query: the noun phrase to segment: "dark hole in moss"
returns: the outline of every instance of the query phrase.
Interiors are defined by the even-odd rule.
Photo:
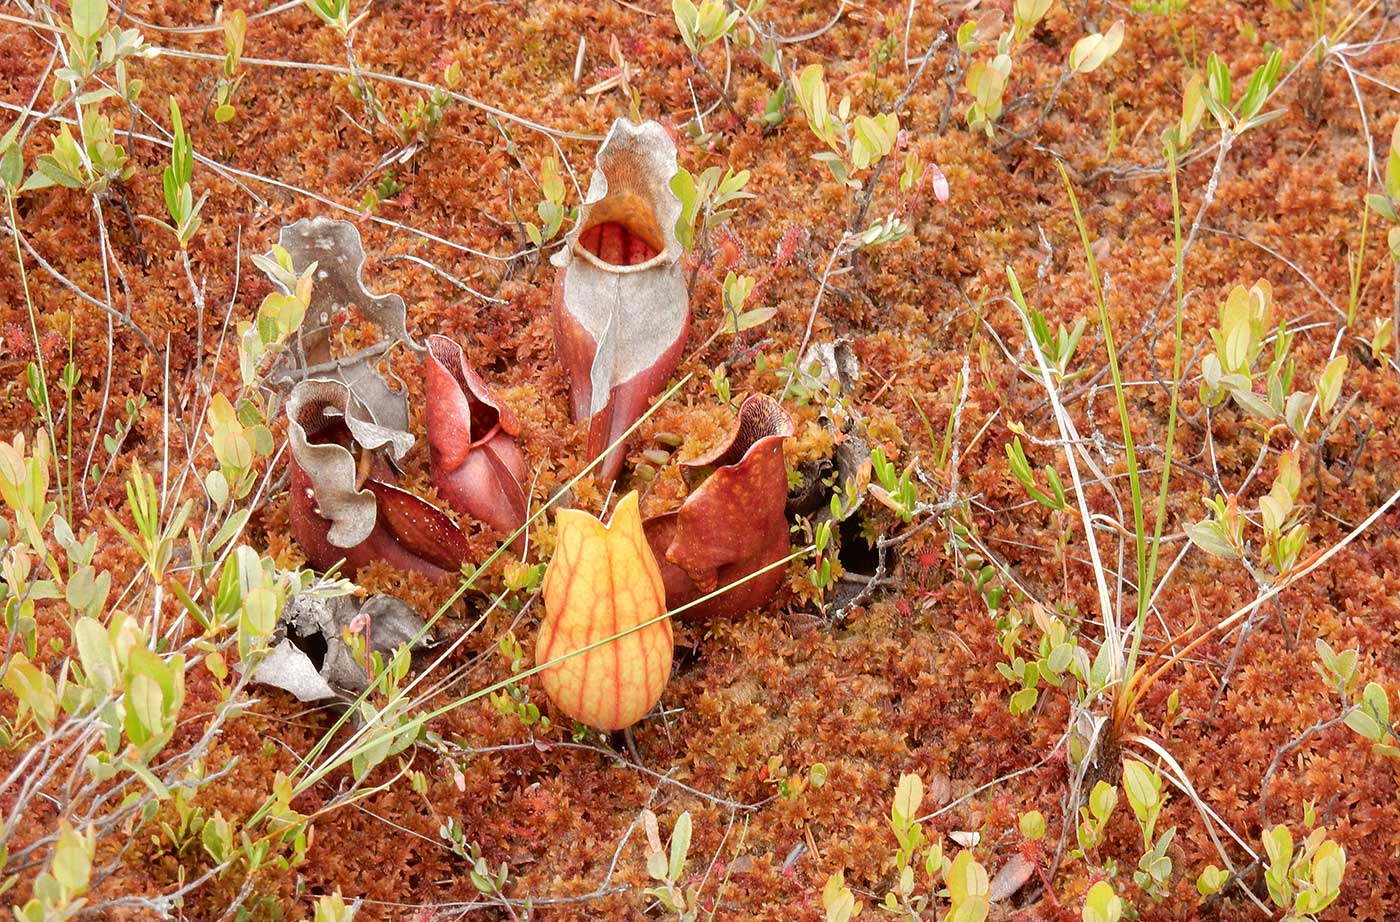
[[[872,576],[877,572],[879,560],[877,549],[868,542],[862,532],[863,517],[856,515],[848,518],[840,523],[838,558],[843,569],[848,573]]]
[[[823,481],[832,469],[832,462],[826,458],[818,461],[808,461],[801,463],[797,469],[801,479],[797,485],[790,488],[785,512],[789,517],[809,515],[830,501],[830,490]]]
[[[309,658],[316,670],[320,671],[325,661],[328,650],[328,644],[324,635],[318,631],[305,635],[299,634],[293,624],[288,624],[287,638]]]
[[[698,658],[698,652],[696,644],[692,641],[686,641],[683,637],[678,637],[673,652],[672,662],[673,674],[686,673]]]

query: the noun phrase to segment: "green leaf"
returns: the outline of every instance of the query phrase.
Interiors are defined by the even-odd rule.
[[[3,153],[0,157],[0,183],[10,190],[17,191],[23,179],[23,158],[17,144],[12,142],[4,147]]]
[[[691,841],[692,829],[692,823],[690,813],[686,810],[677,819],[670,838],[668,872],[672,881],[679,880],[682,876]]]
[[[794,88],[798,103],[808,121],[809,127],[816,136],[825,143],[831,144],[831,137],[828,125],[828,93],[824,78],[824,70],[820,64],[810,64],[802,70],[794,84]]]
[[[1262,527],[1266,533],[1277,533],[1281,531],[1284,520],[1289,512],[1289,507],[1277,497],[1271,494],[1260,497],[1259,506]]]
[[[1330,413],[1339,398],[1344,377],[1348,363],[1347,355],[1343,354],[1333,358],[1324,369],[1318,381],[1317,392],[1320,412],[1324,414]]]
[[[727,324],[729,332],[734,333],[742,332],[762,325],[777,315],[778,309],[773,307],[758,308],[740,313]]]
[[[1400,222],[1400,218],[1395,209],[1394,204],[1387,196],[1377,193],[1371,193],[1366,196],[1365,201],[1370,208],[1378,214],[1393,222]]]
[[[1082,911],[1082,919],[1086,922],[1117,922],[1122,916],[1122,900],[1114,892],[1110,884],[1104,881],[1099,881],[1092,886],[1087,893]]]
[[[901,774],[896,790],[892,807],[892,818],[897,826],[904,826],[917,817],[924,794],[922,782],[919,776],[913,773]]]
[[[647,860],[647,866],[649,875],[655,880],[661,881],[665,881],[667,878],[668,867],[666,855],[659,851],[648,853]]]
[[[1321,844],[1313,859],[1312,883],[1316,889],[1314,906],[1310,911],[1317,912],[1329,905],[1338,895],[1345,870],[1346,858],[1344,849],[1335,842],[1327,841]]]
[[[1228,873],[1212,864],[1203,869],[1196,882],[1196,889],[1201,896],[1208,897],[1220,892],[1228,879]]]
[[[685,251],[689,254],[694,244],[694,232],[700,197],[697,193],[694,177],[685,168],[679,168],[670,181],[669,186],[682,205],[682,210],[675,227],[675,232]]]
[[[165,800],[171,796],[168,789],[155,775],[149,768],[139,762],[129,759],[123,761],[122,766],[129,770],[139,778],[158,799]]]
[[[1122,20],[1117,20],[1106,34],[1092,33],[1081,38],[1072,48],[1067,61],[1070,70],[1078,74],[1086,74],[1095,70],[1116,53],[1123,41],[1124,25]]]
[[[239,533],[251,515],[251,508],[240,508],[230,515],[211,540],[208,546],[209,552],[216,552],[229,540],[235,535]]]
[[[57,714],[58,702],[54,679],[32,663],[23,652],[16,652],[11,657],[3,678],[3,687],[19,698],[20,712],[31,712],[45,726],[51,725]]]
[[[989,913],[990,903],[990,882],[985,868],[975,860],[970,850],[962,850],[952,863],[945,876],[952,904],[952,908],[947,918],[951,922],[983,922]]]
[[[115,650],[110,637],[103,625],[95,617],[83,616],[76,621],[73,628],[73,635],[81,664],[89,685],[104,697],[115,685],[120,672]]]
[[[78,833],[64,820],[59,821],[59,837],[55,843],[51,874],[69,897],[80,895],[87,889],[91,873],[92,860],[95,849],[95,834],[90,830],[85,834]]]
[[[1118,795],[1117,789],[1103,780],[1097,782],[1090,795],[1089,802],[1091,812],[1100,825],[1106,823],[1116,806]]]
[[[76,570],[70,579],[66,591],[66,599],[71,607],[76,611],[95,616],[101,613],[105,607],[110,590],[111,576],[108,571],[97,571],[92,565],[83,565]]]
[[[1388,727],[1390,723],[1390,714],[1388,698],[1386,691],[1378,682],[1368,682],[1363,691],[1362,702],[1368,712],[1384,727]]]
[[[1213,556],[1225,559],[1235,559],[1237,555],[1236,549],[1226,537],[1219,523],[1208,519],[1198,523],[1186,525],[1185,531],[1191,542]]]
[[[142,673],[133,676],[127,684],[125,700],[126,711],[125,730],[132,743],[140,747],[158,735],[162,728],[162,697],[159,684],[152,676]]]
[[[216,810],[212,817],[207,818],[202,829],[201,837],[203,846],[215,863],[220,864],[227,860],[232,852],[233,842],[232,835],[229,824],[220,811]]]
[[[1348,713],[1345,719],[1345,725],[1372,742],[1377,742],[1383,738],[1383,731],[1379,724],[1368,714],[1363,710],[1358,709]]]
[[[1064,671],[1072,661],[1074,649],[1070,643],[1063,643],[1056,646],[1051,652],[1046,664],[1050,672],[1057,674]]]
[[[1286,872],[1292,861],[1294,847],[1291,834],[1285,825],[1279,824],[1264,832],[1263,837],[1263,843],[1272,870]]]
[[[697,49],[695,34],[695,27],[699,18],[696,6],[689,0],[673,0],[672,5],[673,17],[684,43],[691,52],[695,53]]]
[[[1141,820],[1151,809],[1159,804],[1161,794],[1159,778],[1153,770],[1143,763],[1134,759],[1125,759],[1123,763],[1123,782],[1129,801]]]
[[[1235,389],[1230,391],[1232,399],[1243,409],[1252,415],[1265,420],[1273,420],[1278,418],[1279,414],[1266,402],[1250,391]]]
[[[271,634],[276,625],[277,613],[277,596],[275,590],[268,586],[258,586],[251,589],[243,599],[239,630],[249,641],[262,639]]]
[[[1012,716],[1019,716],[1030,711],[1037,702],[1039,693],[1038,689],[1033,687],[1022,689],[1013,694],[1010,700],[1009,709]]]
[[[107,0],[72,0],[71,8],[74,32],[83,39],[90,39],[105,29],[108,6]]]
[[[216,393],[210,402],[208,413],[211,430],[211,440],[216,458],[221,466],[229,471],[238,472],[248,469],[253,463],[253,449],[232,405],[222,393]]]

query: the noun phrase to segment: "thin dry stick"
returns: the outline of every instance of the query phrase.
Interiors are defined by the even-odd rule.
[[[1256,863],[1260,858],[1245,840],[1228,825],[1201,797],[1176,759],[1163,747],[1155,741],[1143,736],[1134,736],[1128,740],[1142,745],[1160,758],[1169,768],[1161,774],[1186,795],[1193,803],[1202,819],[1206,830],[1222,860],[1233,874],[1234,866],[1215,832],[1212,821],[1226,831],[1231,837]],[[1267,913],[1272,912],[1271,908],[1243,884],[1242,880],[1236,875],[1236,884],[1258,908]]]
[[[511,303],[507,300],[491,296],[479,291],[427,260],[410,254],[393,254],[383,257],[384,262],[408,261],[424,267],[456,287],[486,302],[503,305]]]
[[[1081,440],[1074,422],[1065,409],[1052,379],[1047,361],[1030,325],[1030,320],[1017,303],[1017,310],[1040,373],[1041,382],[1051,406],[1058,430],[1065,445],[1064,452],[1071,476],[1078,509],[1093,565],[1093,570],[1101,608],[1105,641],[1114,653],[1110,666],[1110,678],[1114,680],[1121,678],[1124,666],[1122,642],[1113,604],[1104,576],[1104,571],[1090,513],[1073,446]]]

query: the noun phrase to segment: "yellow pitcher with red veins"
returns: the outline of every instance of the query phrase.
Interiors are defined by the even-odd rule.
[[[568,656],[539,674],[546,693],[562,712],[584,724],[606,731],[625,729],[645,716],[658,701],[671,671],[673,641],[670,620],[655,621],[666,612],[665,591],[660,572],[643,530],[636,491],[620,500],[608,525],[582,511],[565,509],[558,512],[556,546],[544,579],[543,592],[545,610],[536,645],[536,662],[541,665]],[[567,655],[641,624],[646,626],[597,647],[571,656]]]

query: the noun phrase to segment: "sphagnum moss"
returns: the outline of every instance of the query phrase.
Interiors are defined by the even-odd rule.
[[[835,625],[783,603],[703,635],[664,693],[668,713],[638,734],[644,766],[726,802],[708,801],[596,753],[567,748],[569,726],[530,731],[483,702],[440,719],[432,729],[468,748],[515,747],[461,758],[460,775],[424,751],[425,794],[403,781],[318,819],[306,865],[260,875],[254,917],[309,916],[308,892],[367,897],[362,918],[413,918],[414,908],[466,899],[471,865],[438,837],[449,816],[471,832],[492,865],[510,864],[512,897],[593,893],[639,809],[650,801],[666,828],[686,809],[696,830],[688,862],[705,916],[757,919],[822,918],[821,885],[837,867],[859,888],[882,893],[892,878],[886,813],[899,774],[946,775],[952,799],[1052,754],[1066,723],[1063,700],[1050,699],[1027,720],[1009,717],[994,631],[979,593],[959,581],[935,528],[902,546],[892,586]],[[984,538],[1027,582],[1090,611],[1089,575],[1073,545],[1057,556],[1051,517],[1026,513],[1002,459],[1014,423],[1044,436],[1041,394],[1018,370],[1019,323],[1004,301],[1003,267],[1011,262],[1051,324],[1074,322],[1092,297],[1050,155],[1022,144],[999,154],[961,128],[961,95],[943,136],[936,135],[946,89],[932,74],[899,118],[951,182],[952,200],[910,199],[911,238],[864,259],[859,275],[839,276],[820,306],[817,337],[851,336],[865,370],[854,403],[889,411],[915,457],[934,455],[916,401],[940,436],[952,409],[937,400],[968,354],[974,379],[960,425],[959,487]],[[1177,115],[1186,74],[1177,35],[1250,68],[1263,60],[1236,20],[1299,59],[1312,37],[1305,15],[1209,4],[1189,14],[1132,16],[1124,48],[1099,71],[1066,83],[1036,142],[1068,160],[1112,289],[1110,316],[1122,339],[1161,322],[1155,298],[1171,276],[1170,201],[1162,178],[1120,170],[1157,164],[1156,134]],[[1381,651],[1395,638],[1395,520],[1384,520],[1260,624],[1219,705],[1210,675],[1228,659],[1233,641],[1208,644],[1141,707],[1158,724],[1174,688],[1183,716],[1167,730],[1170,749],[1208,804],[1257,845],[1259,782],[1275,753],[1314,723],[1332,698],[1313,668],[1311,638],[1362,650],[1368,679],[1400,681]],[[1279,98],[1289,116],[1237,142],[1187,268],[1186,347],[1206,342],[1214,303],[1234,286],[1267,276],[1298,335],[1293,350],[1309,386],[1332,352],[1331,311],[1306,281],[1259,244],[1279,252],[1335,299],[1344,296],[1368,162],[1350,83],[1334,68],[1324,71],[1325,119],[1309,123],[1291,82]],[[208,306],[204,356],[195,356],[194,311],[172,242],[143,217],[164,215],[158,172],[168,152],[140,139],[127,148],[139,171],[102,202],[111,255],[106,274],[91,200],[59,189],[17,198],[18,231],[69,282],[131,316],[162,350],[169,338],[174,409],[200,363],[213,390],[237,389],[232,343],[216,348],[224,310],[246,320],[267,289],[245,261],[283,223],[326,210],[304,195],[242,179],[266,206],[217,171],[195,164],[194,187],[211,192],[189,254]],[[693,115],[687,76],[703,101],[711,95],[669,20],[622,5],[448,6],[375,7],[353,35],[362,67],[439,82],[448,62],[461,65],[462,91],[532,120],[597,135],[628,106],[620,94],[584,98],[571,76],[584,37],[583,87],[605,76],[609,37],[618,36],[645,114],[683,122]],[[794,113],[770,135],[719,109],[706,119],[714,150],[681,144],[686,167],[746,167],[759,202],[729,222],[752,275],[795,227],[805,242],[765,285],[775,317],[757,338],[715,347],[680,370],[697,374],[685,395],[658,413],[654,426],[708,445],[727,419],[708,391],[709,370],[724,360],[736,395],[776,387],[744,351],[755,346],[772,360],[797,346],[820,272],[848,207]],[[371,254],[412,253],[508,303],[480,303],[415,263],[380,261],[384,286],[408,296],[416,332],[451,335],[521,413],[526,453],[545,496],[576,470],[584,435],[566,421],[566,384],[548,349],[546,273],[525,258],[507,267],[367,221]],[[368,135],[344,79],[247,63],[235,120],[219,126],[203,114],[215,65],[167,57],[140,64],[143,109],[160,119],[174,94],[198,153],[356,207],[357,185],[396,143],[381,128]],[[74,491],[119,586],[137,566],[99,511],[120,508],[130,458],[152,469],[166,455],[164,362],[115,322],[109,362],[107,317],[24,254],[48,367],[62,368],[73,321],[75,468],[81,478],[95,422],[106,408],[93,466],[127,398],[146,397],[109,476]],[[434,140],[394,171],[404,189],[377,213],[478,250],[504,255],[527,249],[510,212],[539,198],[490,121],[464,105],[450,105]],[[1270,782],[1269,820],[1298,822],[1309,800],[1349,854],[1338,917],[1385,918],[1399,896],[1389,871],[1394,778],[1340,725],[1310,737]],[[899,58],[915,58],[948,23],[920,7],[905,39],[901,3],[839,16],[779,4],[759,15],[768,28],[807,40],[782,47],[789,72],[818,60],[864,112],[888,106],[908,79]],[[1390,366],[1366,361],[1347,339],[1352,418],[1311,461],[1314,547],[1329,546],[1394,491],[1396,383]],[[237,765],[199,802],[236,822],[256,810],[274,772],[291,770],[332,721],[264,694],[254,715],[231,722],[206,762]],[[1229,411],[1209,417],[1185,385],[1169,517],[1193,521],[1211,485],[1186,467],[1238,483],[1260,451],[1247,421]],[[928,821],[936,831],[981,830],[980,858],[992,871],[1016,849],[1015,816],[1036,807],[1056,826],[1067,779],[1056,758]],[[1246,575],[1190,556],[1176,572],[1158,604],[1167,634],[1240,605],[1256,588]],[[1031,94],[1026,106],[1003,117],[1010,132],[1036,113],[1082,28],[1057,8],[1018,54],[1010,95]],[[344,64],[344,45],[302,9],[250,20],[245,57]],[[1117,887],[1146,918],[1192,918],[1195,871],[1218,858],[1179,795],[1169,808],[1185,872],[1162,904],[1139,897],[1125,875]],[[208,860],[162,841],[126,854],[102,892],[156,894],[203,872]],[[48,32],[4,23],[0,100],[21,106],[47,85]],[[634,891],[536,910],[544,918],[640,918],[647,878],[639,830],[622,851],[612,883]],[[743,116],[758,116],[778,80],[748,49],[733,45],[729,95]],[[0,272],[5,359],[19,373],[33,351],[18,272]],[[459,654],[473,688],[509,674],[493,643],[511,620],[497,619]],[[247,539],[290,564],[284,495],[273,493],[250,522]],[[1389,316],[1390,264],[1374,238],[1363,273],[1361,318]],[[1143,381],[1171,366],[1167,333],[1123,350],[1124,380]],[[214,683],[193,671],[175,747],[189,742],[218,701]],[[372,566],[361,583],[434,611],[447,594]],[[831,770],[826,786],[743,812],[777,792],[772,757],[792,776],[820,761]],[[1131,417],[1146,446],[1160,442],[1167,410],[1158,388],[1142,387]],[[38,605],[40,660],[53,669],[67,636],[60,604]],[[722,273],[704,269],[692,294],[698,331],[718,323]],[[218,918],[238,887],[219,880],[185,898],[189,918]],[[129,8],[144,21],[172,25],[207,22],[212,10],[150,2]],[[1063,867],[1051,885],[1064,914],[1074,917],[1091,881],[1078,865]],[[1119,815],[1099,851],[1135,867],[1140,833]],[[1180,179],[1187,218],[1199,207],[1213,156],[1184,164]],[[33,432],[33,407],[14,384],[0,403],[0,427]],[[1073,404],[1080,425],[1112,430],[1112,403],[1096,391]],[[519,125],[502,123],[531,165],[562,152]],[[168,46],[220,54],[219,36],[143,32]],[[1367,50],[1364,68],[1393,82],[1396,51],[1384,44]],[[651,512],[683,494],[663,473],[643,504]],[[411,89],[383,85],[377,99],[392,114],[416,99]],[[1390,119],[1367,94],[1369,124],[1382,151]],[[26,162],[47,149],[52,122],[29,133]],[[1239,918],[1252,910],[1236,893],[1208,911]],[[426,451],[408,457],[408,484],[426,485]],[[562,154],[579,170],[593,146],[564,139]],[[310,814],[335,795],[322,784],[296,806]],[[171,429],[168,469],[184,465],[185,440]],[[20,844],[46,831],[28,818],[11,835]],[[1093,512],[1117,516],[1105,495],[1090,495]],[[23,751],[5,750],[0,769],[12,770]],[[1054,916],[1052,900],[1041,895],[1032,912]],[[1110,113],[1120,141],[1106,158]],[[416,406],[421,385],[401,371]]]

